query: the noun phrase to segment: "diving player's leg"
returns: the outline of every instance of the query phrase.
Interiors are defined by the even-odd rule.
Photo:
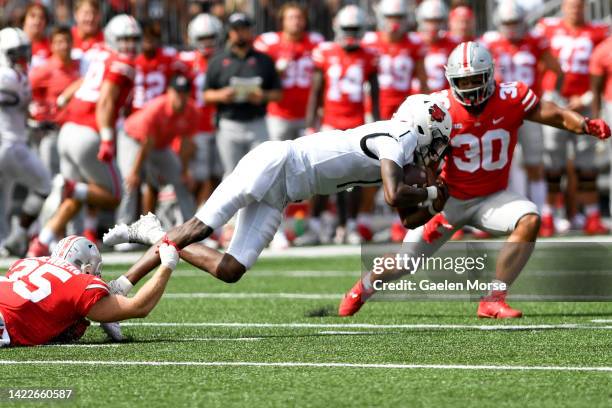
[[[519,195],[508,191],[501,191],[489,196],[480,203],[472,221],[474,226],[495,235],[509,235],[497,259],[495,275],[495,281],[506,283],[506,289],[514,282],[527,262],[534,248],[540,226],[540,218],[537,207],[534,203]],[[521,317],[522,313],[518,310],[512,308],[505,303],[507,289],[502,291],[492,291],[481,301],[478,311],[478,317],[503,318]]]

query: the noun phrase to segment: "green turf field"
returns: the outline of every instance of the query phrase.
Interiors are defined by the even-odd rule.
[[[515,406],[612,407],[612,303],[512,303],[523,309],[526,318],[502,322],[476,319],[476,303],[440,302],[371,302],[352,320],[332,316],[343,292],[353,284],[360,272],[358,256],[315,259],[264,259],[236,285],[224,284],[183,264],[175,273],[158,308],[147,319],[124,325],[124,331],[132,340],[125,344],[107,344],[99,328],[92,327],[78,346],[51,346],[22,349],[0,349],[0,388],[12,387],[75,388],[73,399],[58,406],[103,407],[131,407],[326,406],[494,407]],[[105,277],[115,277],[124,267],[106,266]],[[41,402],[29,404],[36,407],[50,406]],[[3,401],[0,406],[17,406]]]

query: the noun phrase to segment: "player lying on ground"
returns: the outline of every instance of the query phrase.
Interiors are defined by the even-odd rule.
[[[444,199],[446,194],[445,186],[433,185],[423,188],[405,185],[403,167],[417,159],[425,164],[438,160],[447,150],[447,144],[452,125],[448,110],[425,95],[414,95],[408,99],[413,114],[402,120],[379,121],[345,131],[334,130],[303,137],[293,141],[263,143],[245,156],[230,175],[221,184],[192,220],[169,231],[164,240],[174,242],[181,250],[181,258],[227,283],[236,282],[254,263],[263,249],[268,245],[279,227],[284,209],[289,202],[305,200],[316,194],[326,195],[342,191],[358,185],[383,185],[386,202],[391,206],[412,206]],[[111,245],[126,242],[148,243],[158,241],[164,234],[152,214],[131,226],[117,225],[104,236],[104,244]],[[154,250],[149,250],[124,276],[115,281],[124,294],[159,262],[159,257]],[[198,243],[230,220],[237,213],[237,224],[229,248],[225,254]]]
[[[108,285],[100,278],[102,261],[98,248],[90,241],[83,237],[69,236],[60,241],[50,257],[28,258],[17,261],[11,266],[5,277],[0,277],[0,346],[26,346],[46,344],[52,342],[68,342],[77,340],[82,336],[89,325],[88,319],[100,322],[112,322],[134,318],[145,318],[156,305],[161,297],[172,272],[175,268],[179,259],[176,248],[163,243],[158,249],[161,265],[153,276],[132,298],[111,294]]]
[[[456,230],[469,225],[496,235],[509,235],[497,259],[495,280],[509,287],[518,276],[531,255],[540,225],[540,218],[536,205],[527,199],[506,189],[514,149],[517,142],[517,132],[524,119],[581,134],[591,135],[603,139],[610,138],[610,128],[602,119],[591,120],[573,111],[561,108],[551,102],[539,101],[536,95],[523,82],[495,83],[492,57],[488,50],[480,43],[468,42],[459,45],[450,55],[445,73],[452,88],[435,94],[449,110],[454,124],[450,142],[452,150],[444,165],[441,178],[448,185],[450,197],[445,204],[443,212],[431,218],[430,214],[421,214],[431,220],[426,224],[407,233],[402,251],[415,256],[430,256],[448,240]],[[387,281],[396,279],[406,273],[417,272],[407,270],[401,271],[389,270],[380,275],[369,273],[357,282],[340,304],[339,311],[340,316],[352,316],[374,292],[373,283],[377,280]],[[478,317],[501,318],[519,317],[523,314],[505,303],[507,290],[492,292],[479,303]],[[411,113],[407,106],[400,106],[395,116],[400,118]]]

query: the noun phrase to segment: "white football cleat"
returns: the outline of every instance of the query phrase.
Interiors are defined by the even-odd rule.
[[[151,245],[161,239],[165,233],[158,218],[151,212],[146,215],[141,215],[139,220],[129,225],[123,224],[119,224],[109,230],[103,237],[103,244],[110,246],[127,243],[134,243],[147,245]]]
[[[128,226],[128,242],[133,243],[137,243],[147,245],[153,245],[163,237],[165,233],[158,218],[153,214],[149,212],[147,215],[141,215],[140,219]]]

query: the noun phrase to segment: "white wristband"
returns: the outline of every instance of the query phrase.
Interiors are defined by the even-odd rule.
[[[102,141],[107,142],[112,142],[113,140],[113,129],[109,127],[105,127],[100,130],[100,136]]]
[[[427,199],[429,200],[433,200],[437,199],[438,193],[438,188],[435,186],[429,186],[426,188],[427,192]]]
[[[433,206],[433,202],[429,202],[428,206],[428,210],[431,215],[435,215],[439,213],[439,211],[435,210],[435,208]]]

